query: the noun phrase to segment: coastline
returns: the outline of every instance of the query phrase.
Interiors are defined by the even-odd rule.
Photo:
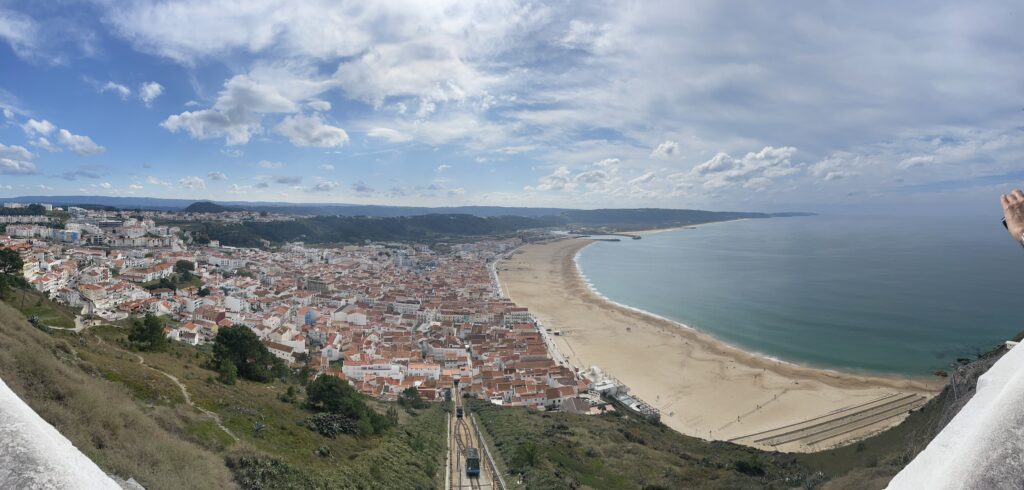
[[[502,291],[518,304],[526,307],[547,326],[565,333],[552,338],[562,353],[579,370],[596,364],[631,387],[631,391],[662,411],[662,422],[681,433],[709,439],[729,440],[758,447],[791,451],[811,451],[849,443],[898,424],[906,415],[893,409],[890,416],[872,418],[866,409],[853,429],[820,442],[812,438],[785,442],[785,438],[749,438],[745,436],[808,423],[825,415],[843,413],[863,405],[881,412],[887,396],[914,402],[905,404],[912,408],[937,393],[943,382],[852,373],[809,367],[745,351],[681,323],[632,307],[613,302],[596,292],[577,267],[577,252],[595,241],[575,238],[525,246],[497,267]]]

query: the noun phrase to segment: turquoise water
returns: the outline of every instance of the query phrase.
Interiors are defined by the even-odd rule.
[[[583,249],[577,259],[581,270],[597,291],[612,300],[676,320],[748,350],[784,360],[843,370],[922,375],[946,367],[958,357],[970,357],[1024,331],[1024,249],[1011,241],[996,217],[916,218],[815,216],[737,221],[647,235],[643,239],[596,243]]]

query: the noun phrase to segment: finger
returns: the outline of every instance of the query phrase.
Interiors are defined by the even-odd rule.
[[[1000,201],[1003,208],[1005,210],[1009,207],[1010,203],[1010,202],[1007,195],[1004,194],[1000,196]]]
[[[1018,197],[1012,192],[1005,196],[1007,200],[1008,205],[1012,205],[1017,203],[1018,201]]]
[[[1019,189],[1015,189],[1011,194],[1016,200],[1016,202],[1024,202],[1024,193],[1023,191]]]

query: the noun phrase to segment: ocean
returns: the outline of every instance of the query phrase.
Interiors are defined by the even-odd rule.
[[[959,357],[972,357],[1024,331],[1024,249],[1010,240],[997,215],[981,217],[858,217],[822,216],[758,219],[719,223],[646,235],[640,240],[595,243],[582,250],[576,260],[583,275],[595,290],[610,300],[675,320],[749,351],[791,362],[846,371],[923,376],[947,367]]]

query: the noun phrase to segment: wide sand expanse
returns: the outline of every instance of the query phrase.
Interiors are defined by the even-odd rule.
[[[547,243],[526,245],[497,267],[503,292],[521,306],[527,307],[546,327],[563,333],[553,337],[561,353],[580,370],[596,365],[629,386],[631,392],[662,411],[662,422],[684,434],[788,451],[812,451],[852,442],[901,422],[909,409],[918,407],[942,386],[938,380],[873,377],[822,370],[772,360],[742,351],[682,325],[616,305],[593,293],[580,277],[574,261],[575,254],[592,241],[584,239],[565,239]]]

